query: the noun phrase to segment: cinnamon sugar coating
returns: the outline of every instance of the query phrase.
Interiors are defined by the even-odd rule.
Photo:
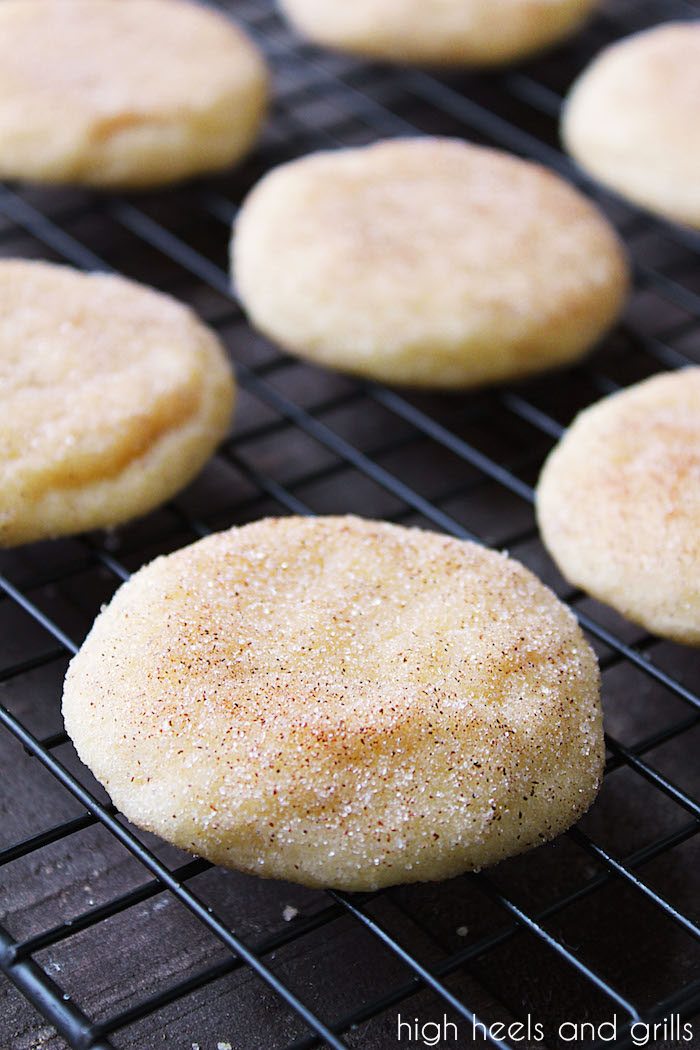
[[[562,110],[562,137],[568,151],[590,174],[631,201],[674,220],[700,230],[700,22],[686,21],[665,23],[627,37],[603,49],[576,80]]]
[[[219,340],[188,308],[165,295],[119,277],[102,274],[85,274],[60,265],[15,259],[0,263],[0,547],[117,524],[150,510],[188,483],[204,464],[228,429],[235,389],[231,370]]]
[[[266,108],[267,76],[265,64],[255,45],[230,21],[209,7],[183,0],[5,0],[0,5],[0,177],[110,187],[137,188],[160,185],[229,166],[251,148]]]
[[[215,862],[264,876],[353,890],[448,877],[495,861],[548,840],[575,822],[595,798],[602,772],[603,750],[597,661],[570,611],[526,569],[506,556],[441,535],[351,517],[305,518],[268,519],[215,535],[150,564],[124,585],[98,619],[66,676],[63,707],[66,727],[83,759],[131,821]]]
[[[545,544],[568,580],[654,633],[688,644],[700,644],[700,366],[661,374],[601,400],[580,414],[547,460],[537,490],[538,519]]]
[[[233,230],[232,261],[233,279],[253,325],[288,350],[321,365],[391,383],[451,389],[496,382],[566,364],[581,357],[616,320],[627,294],[628,274],[624,253],[614,230],[594,205],[554,173],[514,156],[454,139],[425,137],[380,142],[372,146],[317,153],[277,167],[257,184],[244,203]]]

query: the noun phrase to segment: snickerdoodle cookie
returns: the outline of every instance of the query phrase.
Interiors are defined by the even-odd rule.
[[[220,13],[186,0],[5,0],[0,5],[0,177],[110,187],[137,188],[168,183],[199,173],[225,168],[249,150],[265,111],[267,77],[263,59],[247,37]]]
[[[700,367],[662,374],[606,398],[581,413],[546,462],[539,483],[537,497],[539,523],[546,546],[568,580],[651,631],[685,643],[700,644]]]
[[[300,32],[320,45],[366,57],[406,63],[446,65],[495,66],[518,60],[557,42],[575,31],[598,4],[598,0],[350,0],[281,0],[280,6]]]
[[[634,202],[684,224],[700,228],[700,21],[665,24],[622,40],[601,52],[575,83],[564,108],[562,130],[564,144],[581,166],[602,182]]]
[[[574,823],[596,796],[602,770],[603,750],[597,661],[570,611],[523,566],[501,554],[441,535],[350,517],[268,519],[215,535],[149,564],[123,586],[99,617],[66,676],[63,706],[66,727],[83,759],[129,819],[179,846],[236,869],[313,885],[359,890],[403,882],[439,879],[516,854],[553,837]]]
[[[253,325],[285,348],[316,363],[391,383],[451,389],[501,381],[571,362],[583,355],[617,318],[627,293],[627,263],[615,232],[593,204],[551,171],[508,154],[453,139],[427,137],[386,141],[371,146],[314,154],[278,167],[260,181],[244,203],[233,232],[232,263],[235,284]]]
[[[168,297],[122,278],[100,274],[86,275],[63,266],[20,260],[2,260],[0,268],[0,547],[117,524],[152,509],[187,483],[198,472],[228,428],[233,402],[233,377],[219,340],[189,309]]]

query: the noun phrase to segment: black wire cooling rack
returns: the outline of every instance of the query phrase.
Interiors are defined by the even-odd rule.
[[[700,867],[697,747],[700,730],[697,652],[650,637],[563,583],[542,550],[532,516],[533,485],[544,457],[577,410],[620,386],[700,358],[699,236],[627,206],[582,178],[558,149],[556,125],[562,94],[599,47],[621,35],[668,18],[698,16],[693,2],[611,2],[580,36],[541,59],[502,74],[437,76],[332,57],[294,40],[266,0],[232,0],[227,6],[266,50],[275,73],[275,109],[256,155],[234,174],[159,194],[124,197],[0,187],[0,252],[123,272],[188,300],[222,335],[236,363],[241,391],[235,431],[199,480],[169,506],[118,532],[32,546],[0,555],[0,755],[3,763],[0,964],[7,978],[0,989],[0,1045],[7,1050],[167,1046],[173,1050],[304,1050],[315,1046],[375,1048],[429,1045],[441,1023],[439,1046],[681,1046],[679,1026],[700,1011],[697,887]],[[316,892],[227,872],[185,855],[127,825],[76,758],[60,722],[61,676],[101,604],[140,563],[216,529],[268,514],[349,511],[437,528],[511,550],[571,602],[600,656],[608,733],[607,775],[599,801],[575,830],[530,854],[444,884],[403,887],[368,896]],[[248,329],[229,287],[226,269],[228,230],[244,192],[270,166],[306,151],[420,131],[451,134],[503,147],[545,163],[582,185],[609,214],[629,245],[637,286],[626,317],[597,352],[579,367],[509,387],[457,397],[412,395],[327,373],[282,355]],[[486,1040],[474,1020],[499,1027]]]

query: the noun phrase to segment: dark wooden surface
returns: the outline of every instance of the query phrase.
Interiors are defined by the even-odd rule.
[[[216,528],[284,510],[264,488],[279,483],[317,512],[347,512],[430,525],[387,490],[244,390],[238,405],[234,459],[218,457],[174,504],[112,535],[43,544],[0,554],[0,570],[78,644],[118,582],[94,554],[107,549],[129,569],[193,539],[188,513]],[[235,361],[263,369],[267,382],[487,542],[498,546],[519,534],[510,550],[560,591],[566,590],[537,541],[529,505],[417,431],[345,378],[285,359],[232,315],[220,328]],[[318,70],[316,62],[424,130],[478,137],[473,129],[429,103],[402,74],[335,58],[292,55],[283,31],[264,16],[269,4],[231,0],[230,8],[263,35],[272,49],[279,103],[257,154],[237,172],[214,183],[215,191],[235,202],[264,169],[286,157],[323,144],[322,127],[343,142],[369,141],[379,133],[377,122],[352,116],[358,97]],[[228,956],[225,948],[170,894],[160,893],[35,955],[38,962],[92,1019],[107,1018]],[[532,914],[601,874],[605,868],[567,835],[554,843],[496,867],[485,884],[478,876],[385,892],[368,909],[425,966],[437,965],[448,954],[509,928],[510,918],[487,887],[497,887]],[[547,928],[573,953],[644,1011],[700,977],[697,942],[637,890],[616,877],[547,921]],[[147,872],[102,827],[92,826],[0,868],[2,923],[16,939],[33,936],[150,881]],[[548,1048],[565,1046],[553,1035],[561,1021],[610,1020],[614,1007],[591,983],[533,935],[522,929],[450,976],[448,988],[485,1021],[512,1021],[530,1014],[546,1026]],[[303,1023],[245,966],[113,1035],[114,1046],[131,1050],[216,1050],[218,1042],[239,1050],[276,1050],[307,1033]],[[277,974],[328,1022],[407,982],[411,971],[354,919],[340,914],[265,957]],[[688,311],[642,281],[623,324],[585,366],[522,386],[529,400],[565,424],[580,407],[600,396],[608,381],[630,383],[660,368],[642,340],[674,329],[673,346],[700,356],[700,331]],[[25,190],[22,196],[116,268],[192,302],[213,323],[231,311],[225,297],[140,240],[114,217],[109,200],[73,192]],[[331,903],[320,893],[211,868],[190,881],[193,889],[248,943],[283,930],[292,932]],[[630,767],[608,775],[599,800],[580,826],[619,860],[688,825],[690,815]],[[457,397],[409,397],[409,401],[531,484],[552,441],[505,410],[496,394]],[[80,814],[82,809],[6,731],[0,733],[0,848]],[[608,730],[627,747],[690,715],[690,707],[641,671],[598,644],[604,664],[604,703]],[[137,206],[224,268],[229,230],[207,212],[201,186],[140,198]],[[43,667],[15,675],[0,684],[0,700],[38,736],[61,732],[60,693],[67,657],[59,653]],[[658,228],[607,202],[635,257],[699,292],[697,260]],[[638,869],[645,883],[691,919],[698,916],[699,839],[691,838]],[[65,1044],[7,980],[0,978],[0,1050],[64,1050]],[[434,992],[424,990],[346,1035],[349,1046],[371,1050],[423,1044],[396,1040],[397,1018],[456,1019]],[[556,121],[517,101],[501,77],[453,77],[449,85],[555,145]],[[653,640],[590,600],[576,603],[692,689],[700,683],[697,652]],[[626,26],[601,17],[578,39],[525,69],[540,82],[561,91],[599,46]],[[55,641],[17,603],[0,597],[0,670],[54,649]],[[649,764],[697,798],[700,727],[694,726],[644,755]],[[60,258],[3,212],[0,216],[1,253]],[[606,10],[648,22],[677,8],[677,4],[617,2]],[[103,797],[66,742],[53,752]],[[173,867],[188,858],[145,835],[143,839]],[[463,1018],[460,1042],[441,1041],[443,1050],[472,1044]],[[288,906],[299,911],[289,922],[283,915]]]

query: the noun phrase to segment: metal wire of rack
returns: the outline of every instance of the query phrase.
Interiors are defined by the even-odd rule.
[[[0,797],[6,828],[0,850],[0,883],[6,913],[0,928],[0,968],[38,1013],[5,982],[0,1033],[8,1050],[169,1046],[177,1050],[230,1044],[248,1050],[397,1046],[397,1016],[450,1019],[461,1026],[459,1046],[472,1045],[473,1024],[503,1022],[474,1045],[524,1046],[506,1025],[542,1021],[548,1047],[567,1046],[559,1025],[579,1021],[615,1024],[614,1041],[598,1027],[589,1046],[633,1046],[631,1025],[661,1024],[648,1045],[671,1044],[667,1018],[691,1019],[700,1009],[697,895],[699,805],[696,755],[700,713],[695,655],[634,628],[561,581],[540,546],[532,512],[533,484],[544,457],[576,411],[602,395],[661,369],[692,363],[700,358],[699,236],[630,207],[581,177],[557,147],[556,122],[562,96],[573,76],[604,42],[663,19],[698,16],[698,5],[681,0],[610,3],[582,35],[543,58],[506,73],[441,77],[327,56],[293,39],[266,0],[230,0],[224,3],[266,50],[277,78],[274,113],[256,155],[234,174],[163,193],[132,198],[0,187],[0,252],[54,259],[88,269],[116,270],[158,286],[193,304],[230,346],[242,390],[235,431],[200,480],[164,509],[112,535],[95,534],[0,555],[0,756],[6,773]],[[606,779],[600,800],[575,830],[531,854],[442,885],[404,887],[369,895],[322,894],[224,872],[129,827],[76,759],[59,720],[60,685],[65,666],[102,602],[142,562],[216,529],[271,513],[349,512],[420,524],[511,550],[570,602],[600,655],[608,731]],[[244,193],[264,170],[299,153],[420,131],[453,134],[500,146],[550,165],[586,187],[613,219],[631,249],[637,288],[625,320],[587,362],[563,372],[500,389],[452,398],[404,393],[323,372],[284,356],[248,329],[229,286],[225,263],[229,224]]]

